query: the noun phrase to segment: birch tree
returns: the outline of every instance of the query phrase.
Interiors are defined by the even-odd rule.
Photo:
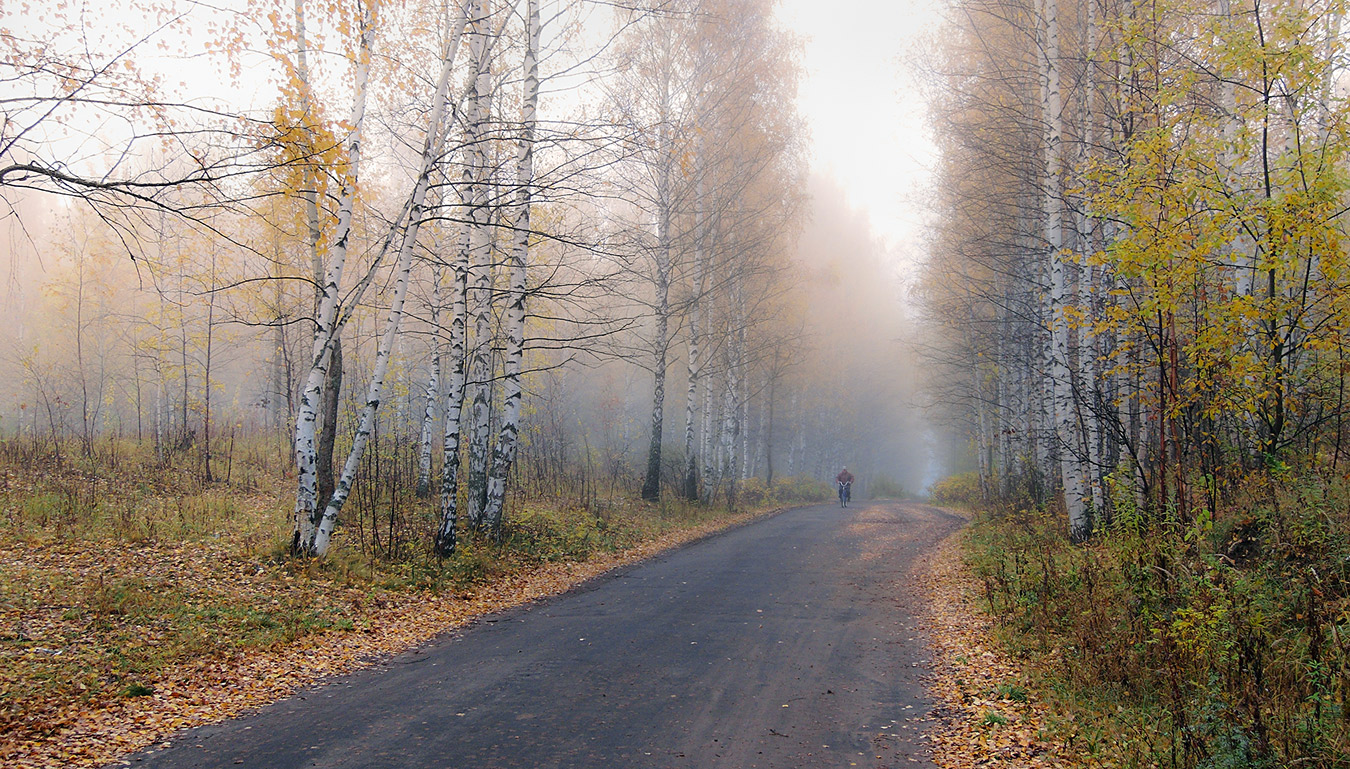
[[[494,17],[490,0],[472,0],[470,51],[474,77],[465,125],[465,159],[469,200],[467,211],[469,247],[468,298],[472,328],[466,396],[469,402],[468,464],[467,484],[469,521],[474,530],[482,527],[487,503],[489,435],[493,378],[492,347],[494,336],[493,313],[493,263],[494,233],[491,225],[488,132],[493,96],[491,62],[495,36],[490,32]]]
[[[470,75],[463,110],[463,141],[459,192],[463,214],[462,230],[451,266],[453,282],[450,328],[450,372],[447,378],[439,523],[435,539],[435,551],[442,556],[450,556],[455,551],[459,511],[458,497],[463,406],[466,399],[480,404],[486,420],[488,376],[487,348],[478,349],[473,369],[466,361],[468,350],[469,296],[471,287],[479,288],[479,303],[488,301],[481,291],[485,283],[490,286],[488,254],[491,244],[486,217],[486,167],[484,143],[489,109],[490,82],[489,78],[490,34],[487,8],[477,0],[468,0],[464,6],[468,42]],[[481,304],[474,325],[487,334],[487,304]],[[475,488],[469,490],[470,520],[476,529],[475,510],[482,512],[483,499],[474,507]]]
[[[504,377],[505,391],[500,433],[493,455],[492,469],[488,484],[485,516],[489,530],[497,537],[500,532],[507,474],[515,460],[518,449],[522,386],[521,376],[524,347],[529,245],[531,230],[530,204],[534,172],[534,147],[539,86],[538,56],[541,31],[539,0],[526,0],[526,37],[520,137],[517,141],[515,217],[512,228],[513,239],[509,263],[510,272],[505,326],[506,342]]]
[[[1052,384],[1055,429],[1059,450],[1060,479],[1071,533],[1075,539],[1085,538],[1091,531],[1083,490],[1082,450],[1078,427],[1074,377],[1071,361],[1080,351],[1073,349],[1075,332],[1070,310],[1072,302],[1070,287],[1071,252],[1066,248],[1064,233],[1062,145],[1064,120],[1060,73],[1060,33],[1057,0],[1042,0],[1044,48],[1043,75],[1043,114],[1046,128],[1044,194],[1045,238],[1049,253],[1049,306],[1047,315],[1052,343],[1049,374]]]
[[[407,296],[413,263],[413,256],[420,228],[430,214],[427,205],[427,194],[435,171],[444,153],[451,78],[459,35],[458,31],[448,36],[441,53],[441,68],[432,100],[432,106],[414,186],[407,205],[408,219],[401,235],[393,295],[376,355],[375,365],[358,428],[341,476],[319,523],[312,548],[313,554],[321,556],[326,553],[338,515],[349,493],[383,396],[384,382],[393,349],[403,318],[403,306]]]
[[[441,284],[443,280],[443,270],[438,264],[433,270],[430,314],[434,332],[431,370],[425,392],[425,405],[419,433],[419,452],[418,475],[416,491],[417,498],[426,498],[430,492],[433,451],[433,435],[438,402],[440,398],[440,383],[442,359],[441,344]]]
[[[343,318],[339,317],[340,290],[351,240],[362,144],[362,132],[366,111],[371,61],[375,41],[378,0],[371,0],[364,8],[354,69],[353,104],[348,122],[349,132],[343,143],[347,166],[338,196],[337,213],[316,321],[316,330],[309,369],[299,400],[299,410],[295,420],[295,450],[298,486],[291,549],[298,554],[322,554],[318,547],[318,530],[324,514],[317,495],[317,455],[316,434],[319,405]]]

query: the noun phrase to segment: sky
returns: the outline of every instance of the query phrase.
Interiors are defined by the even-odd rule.
[[[799,89],[798,108],[810,127],[812,170],[837,180],[853,206],[866,212],[903,274],[911,271],[922,252],[926,198],[937,153],[927,127],[926,112],[919,76],[909,62],[916,47],[932,36],[940,21],[940,0],[833,0],[826,5],[817,0],[781,0],[777,15],[783,26],[804,38],[804,79]]]

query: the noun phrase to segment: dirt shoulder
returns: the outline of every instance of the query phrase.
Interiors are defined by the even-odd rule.
[[[1002,651],[995,639],[993,622],[980,608],[976,597],[979,586],[962,561],[963,540],[968,530],[962,528],[916,562],[912,587],[918,601],[924,629],[932,646],[932,673],[927,683],[931,694],[939,704],[929,715],[929,737],[934,762],[944,769],[970,769],[974,767],[1068,767],[1074,765],[1059,756],[1044,732],[1048,708],[1028,686],[1023,664]]]

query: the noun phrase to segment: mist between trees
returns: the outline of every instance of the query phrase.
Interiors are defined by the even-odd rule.
[[[245,459],[293,480],[292,553],[323,556],[342,522],[399,502],[398,483],[436,501],[436,524],[423,545],[449,556],[463,532],[499,536],[511,495],[554,497],[592,508],[675,497],[702,503],[816,498],[841,464],[891,489],[922,484],[931,465],[922,423],[909,408],[900,288],[864,221],[831,201],[839,192],[805,173],[803,128],[794,108],[798,44],[772,22],[770,1],[658,0],[628,4],[558,0],[477,0],[431,3],[254,0],[213,10],[192,3],[3,14],[0,67],[11,98],[0,103],[0,189],[11,278],[6,299],[4,439],[32,462],[63,465],[140,450],[207,483],[229,482]]]
[[[944,163],[941,225],[926,294],[942,340],[934,350],[953,409],[972,441],[983,496],[1062,497],[1073,536],[1084,538],[1124,510],[1187,515],[1220,505],[1254,473],[1291,462],[1337,472],[1347,458],[1345,357],[1350,306],[1345,289],[1346,129],[1343,7],[1338,3],[1162,3],[1147,6],[1093,2],[960,3],[963,18],[944,45],[933,79]]]
[[[1347,78],[1341,2],[1100,2],[959,0],[934,61],[931,84],[942,154],[940,226],[925,283],[942,398],[970,441],[969,474],[939,490],[989,510],[970,549],[990,607],[1031,655],[1061,715],[1063,741],[1090,766],[1347,766],[1350,590],[1350,499],[1347,495],[1347,345],[1350,341],[1350,294],[1347,290]]]

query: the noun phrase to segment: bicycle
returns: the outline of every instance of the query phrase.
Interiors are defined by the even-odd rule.
[[[851,498],[851,482],[838,482],[838,492],[841,508],[846,508]]]

